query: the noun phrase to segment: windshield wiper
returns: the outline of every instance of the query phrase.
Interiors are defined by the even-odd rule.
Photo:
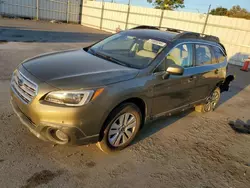
[[[90,49],[90,53],[94,55],[102,58],[113,62],[120,65],[128,67],[132,67],[130,65],[119,60],[110,56],[103,54],[99,52],[93,51],[95,50]]]
[[[117,59],[107,55],[103,54],[99,52],[94,53],[98,56],[103,57],[103,58],[113,62],[120,65],[128,67],[131,67],[129,65]]]

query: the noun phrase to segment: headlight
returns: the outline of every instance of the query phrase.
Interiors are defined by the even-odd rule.
[[[95,98],[99,95],[101,94],[104,89],[102,88],[95,91],[93,90],[73,91],[58,91],[47,94],[44,100],[52,103],[61,104],[69,106],[81,106],[88,103],[90,100]]]

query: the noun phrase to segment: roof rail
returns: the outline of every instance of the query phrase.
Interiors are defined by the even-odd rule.
[[[129,30],[140,29],[150,29],[159,30],[159,27],[155,26],[142,25],[135,27]]]
[[[171,32],[180,33],[174,37],[173,40],[182,39],[189,39],[187,38],[194,39],[201,39],[210,41],[218,43],[220,43],[220,41],[218,37],[210,35],[207,35],[199,33],[186,31],[178,29],[165,27],[151,26],[146,25],[142,25],[131,29],[131,30],[138,29],[145,29],[162,30]]]
[[[191,38],[207,40],[210,41],[220,43],[220,42],[219,38],[215,36],[202,34],[193,32],[184,32],[180,34],[179,33],[176,37],[175,36],[173,40],[180,39],[190,39],[188,38],[192,39]]]
[[[172,28],[164,27],[152,26],[144,25],[140,25],[142,26],[138,26],[131,29],[131,30],[138,29],[146,29],[161,30],[173,32],[181,33],[182,32],[186,32],[183,30]]]

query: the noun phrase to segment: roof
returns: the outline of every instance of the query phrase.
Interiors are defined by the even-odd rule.
[[[158,40],[163,42],[167,42],[177,40],[184,40],[186,39],[199,41],[208,42],[218,45],[222,48],[226,55],[226,50],[223,44],[220,43],[220,39],[219,38],[215,36],[198,33],[187,31],[176,29],[164,27],[160,27],[144,25],[141,25],[126,31],[125,32],[132,35],[145,38],[149,38]]]
[[[134,36],[136,36],[144,38],[151,38],[160,40],[166,42],[168,42],[174,39],[179,33],[171,32],[167,31],[169,32],[159,30],[151,29],[137,29],[133,30],[134,29],[130,30],[125,31],[125,32]]]
[[[202,40],[207,41],[218,43],[220,43],[220,42],[219,38],[215,36],[209,35],[193,32],[178,29],[165,27],[150,26],[146,25],[142,25],[131,29],[132,30],[143,30],[144,32],[147,30],[154,31],[158,31],[166,33],[168,33],[168,35],[170,35],[172,34],[172,38],[169,36],[172,40],[183,39],[198,39]],[[156,32],[155,34],[157,34]]]

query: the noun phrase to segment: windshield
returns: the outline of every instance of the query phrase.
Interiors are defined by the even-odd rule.
[[[150,63],[162,50],[166,45],[166,43],[158,40],[154,40],[153,38],[142,38],[135,36],[130,36],[128,33],[122,32],[121,33],[111,36],[96,44],[89,49],[89,52],[102,58],[107,59],[115,63],[130,67],[141,69],[149,65]]]

